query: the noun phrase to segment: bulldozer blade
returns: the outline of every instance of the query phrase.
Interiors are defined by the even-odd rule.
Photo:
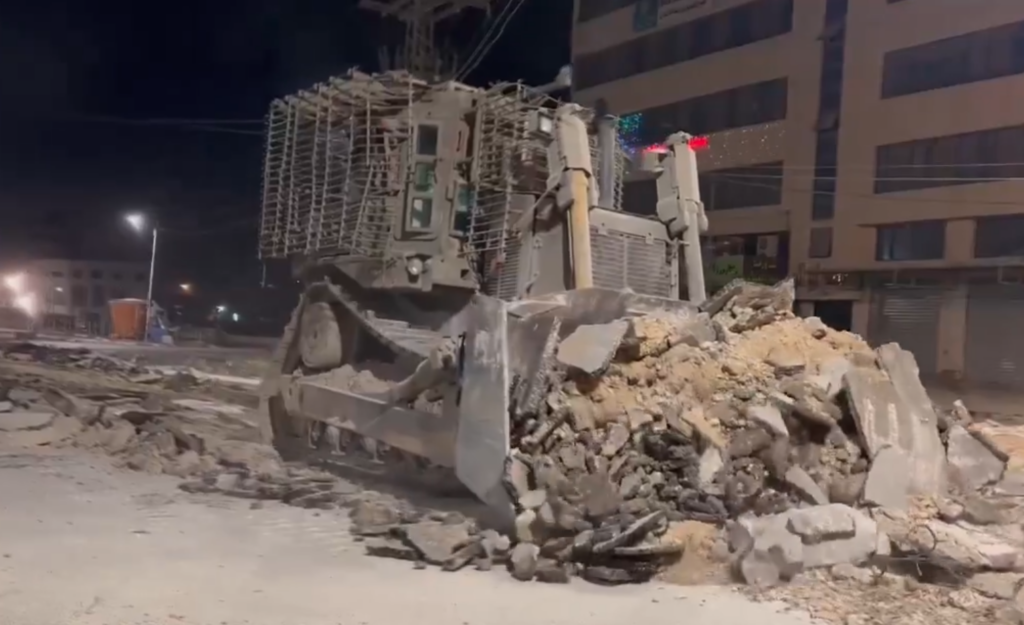
[[[298,382],[293,388],[295,395],[289,402],[304,417],[342,428],[379,441],[422,457],[438,465],[449,467],[455,466],[454,433],[457,424],[453,420],[442,415],[392,405],[387,398],[355,393],[311,380]]]
[[[507,305],[501,300],[477,294],[461,312],[459,321],[464,338],[460,362],[457,433],[455,439],[455,467],[457,478],[496,513],[501,522],[509,524],[514,520],[514,507],[503,482],[510,441],[509,407],[511,379]]]

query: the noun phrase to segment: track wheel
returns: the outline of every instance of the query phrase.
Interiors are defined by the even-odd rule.
[[[299,330],[299,349],[303,364],[310,369],[325,370],[340,366],[343,361],[343,346],[342,332],[337,316],[331,305],[325,302],[313,302],[308,305],[302,314]]]

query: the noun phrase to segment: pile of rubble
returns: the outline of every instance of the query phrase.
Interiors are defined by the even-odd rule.
[[[873,350],[857,336],[829,329],[819,320],[794,318],[792,283],[774,286],[732,285],[707,305],[703,314],[681,318],[651,316],[579,328],[561,342],[544,411],[519,418],[506,478],[518,513],[507,560],[516,578],[564,581],[573,575],[608,584],[649,580],[685,548],[672,527],[694,520],[721,526],[727,547],[718,549],[745,581],[763,587],[773,586],[806,570],[850,564],[881,566],[908,559],[963,576],[979,571],[1015,569],[1024,536],[987,531],[982,525],[1004,523],[1004,515],[977,491],[1002,479],[1006,457],[971,431],[962,405],[952,415],[936,411],[919,379],[913,355],[892,344]],[[374,552],[397,553],[415,527],[398,527],[373,540]],[[451,568],[491,552],[482,545],[454,544],[453,561],[433,558]]]

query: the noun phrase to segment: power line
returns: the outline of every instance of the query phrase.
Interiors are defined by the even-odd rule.
[[[71,120],[90,121],[101,123],[118,123],[148,125],[190,125],[217,124],[240,125],[265,124],[265,119],[213,118],[134,118],[118,116],[102,115],[74,114],[67,118]]]
[[[174,119],[170,118],[156,119],[140,119],[106,116],[74,116],[55,118],[51,121],[66,123],[106,124],[139,127],[170,128],[179,130],[257,136],[263,136],[262,130],[227,127],[219,126],[223,124],[243,126],[257,123],[262,124],[263,120],[256,120],[224,119],[220,120],[204,119]]]
[[[260,221],[260,216],[251,216],[246,218],[207,228],[201,229],[181,230],[173,228],[159,227],[160,234],[166,233],[176,236],[203,236],[232,230],[255,224]]]
[[[471,54],[462,70],[456,73],[455,81],[462,81],[478,66],[501,37],[511,20],[523,5],[526,0],[509,0],[503,8],[497,19],[491,25],[481,42],[480,46]],[[489,35],[497,29],[493,37],[488,41]]]

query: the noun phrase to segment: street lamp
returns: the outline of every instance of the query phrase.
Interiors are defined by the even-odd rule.
[[[143,341],[148,341],[152,318],[153,294],[154,278],[158,239],[158,230],[155,223],[152,228],[152,245],[146,302],[147,303]],[[130,213],[125,216],[125,221],[137,232],[141,233],[145,232],[147,225],[147,218],[141,213]]]

